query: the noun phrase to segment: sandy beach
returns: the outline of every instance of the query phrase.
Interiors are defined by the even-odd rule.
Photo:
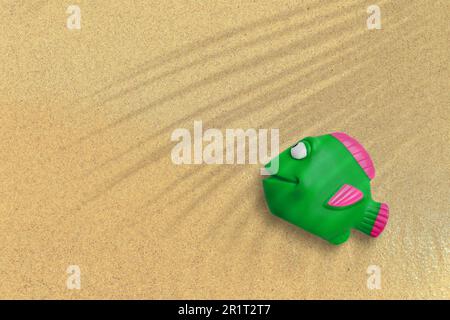
[[[66,25],[68,1],[14,1],[0,1],[0,103],[2,110],[0,129],[0,298],[89,299],[381,299],[449,299],[450,152],[449,25],[450,2],[446,1],[296,1],[273,0],[255,1],[130,1],[76,1],[81,10],[81,30],[69,30]],[[171,133],[179,127],[193,131],[194,121],[202,121],[204,129],[253,128],[279,129],[281,151],[303,137],[343,131],[357,138],[371,154],[377,172],[372,184],[373,198],[390,206],[390,221],[382,235],[376,240],[355,231],[347,243],[336,247],[270,214],[263,197],[259,164],[175,165],[171,158]],[[372,4],[380,6],[382,29],[367,30],[367,7]],[[69,265],[79,265],[81,272],[81,290],[69,290],[66,285]],[[372,265],[381,267],[381,289],[369,290],[367,268]]]

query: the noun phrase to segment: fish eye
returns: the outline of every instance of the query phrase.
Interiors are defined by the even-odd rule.
[[[304,142],[298,142],[296,145],[291,148],[291,156],[296,159],[300,159],[299,160],[304,158],[307,156],[308,152],[307,148]]]

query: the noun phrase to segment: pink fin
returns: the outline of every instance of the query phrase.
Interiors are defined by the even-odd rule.
[[[345,184],[336,192],[330,200],[329,199],[328,205],[336,207],[342,207],[347,206],[353,204],[357,202],[363,198],[363,193],[359,190],[352,186],[347,184]]]
[[[369,154],[359,142],[353,138],[344,133],[340,132],[336,132],[331,134],[333,136],[341,142],[347,149],[352,155],[370,179],[373,179],[375,175],[375,169],[372,161]]]
[[[389,208],[387,204],[386,203],[382,203],[379,210],[377,217],[370,234],[373,237],[378,237],[383,231],[387,223],[389,216]]]

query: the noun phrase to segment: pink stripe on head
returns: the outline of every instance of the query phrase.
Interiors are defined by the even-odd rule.
[[[372,161],[369,154],[359,142],[353,138],[346,134],[341,132],[336,132],[331,134],[333,136],[337,139],[344,145],[367,175],[369,179],[373,179],[375,175],[375,169]]]

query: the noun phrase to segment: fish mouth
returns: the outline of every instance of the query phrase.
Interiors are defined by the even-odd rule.
[[[296,185],[299,183],[299,179],[296,177],[289,178],[278,175],[268,175],[270,176],[266,176],[262,179],[265,181],[271,181],[269,180],[275,181],[273,180],[285,183],[288,183]]]

